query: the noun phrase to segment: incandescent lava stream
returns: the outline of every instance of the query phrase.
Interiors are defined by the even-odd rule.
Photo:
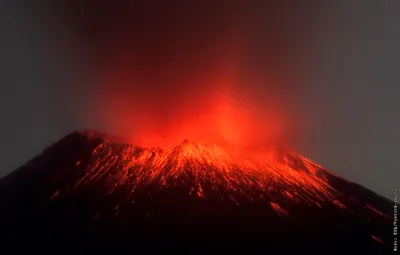
[[[69,247],[75,247],[82,240],[107,240],[96,247],[115,241],[123,242],[130,251],[141,245],[158,244],[163,247],[184,249],[185,244],[194,243],[193,253],[205,247],[221,247],[227,250],[258,248],[274,252],[301,251],[317,251],[326,254],[337,250],[373,252],[377,254],[390,250],[391,238],[391,205],[388,200],[354,183],[345,180],[300,155],[288,146],[277,143],[272,143],[262,151],[255,152],[248,150],[237,153],[213,144],[205,144],[187,140],[169,149],[140,147],[112,139],[92,131],[77,131],[68,135],[20,168],[0,180],[0,223],[7,238],[51,240],[70,240]]]

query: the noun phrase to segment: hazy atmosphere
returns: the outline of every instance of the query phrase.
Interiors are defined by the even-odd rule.
[[[400,36],[398,31],[400,2],[395,0],[375,0],[333,1],[329,5],[306,0],[303,4],[280,4],[275,1],[227,4],[228,0],[181,6],[178,0],[166,8],[160,5],[127,6],[128,1],[113,3],[105,1],[62,1],[56,5],[47,0],[38,5],[22,0],[0,2],[1,59],[1,78],[0,109],[2,118],[0,152],[2,163],[0,178],[15,169],[70,132],[77,129],[94,129],[126,136],[135,144],[150,145],[156,140],[168,146],[182,139],[226,140],[245,146],[255,146],[268,140],[283,137],[302,155],[351,181],[356,182],[390,199],[394,188],[398,188],[400,177],[398,152],[400,120],[398,116],[399,102]],[[219,101],[217,110],[212,106]]]

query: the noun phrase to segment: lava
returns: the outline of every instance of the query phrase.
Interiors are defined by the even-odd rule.
[[[370,236],[376,241],[380,243],[384,242],[380,239],[380,238],[373,235]]]
[[[287,202],[306,203],[320,208],[323,202],[329,202],[341,209],[345,209],[344,205],[338,201],[339,192],[332,188],[324,178],[318,176],[318,172],[326,170],[298,155],[287,147],[278,148],[274,146],[262,153],[236,156],[229,153],[215,144],[201,144],[185,140],[180,145],[164,150],[158,147],[150,148],[143,148],[124,143],[114,143],[110,141],[104,141],[93,150],[90,160],[85,169],[85,174],[76,184],[77,188],[99,182],[105,183],[108,195],[121,189],[128,189],[130,195],[124,198],[128,202],[135,193],[143,191],[147,186],[154,185],[160,190],[185,185],[188,196],[195,196],[201,199],[208,199],[211,195],[218,193],[220,199],[231,201],[238,205],[244,201],[269,201],[273,209],[280,215],[285,215],[289,213],[282,204],[278,204],[274,199],[278,197],[284,197]],[[304,171],[304,166],[309,171]],[[80,162],[75,163],[80,166]]]
[[[288,212],[277,204],[277,203],[272,202],[270,203],[272,207],[278,214],[283,215],[287,215],[288,213]]]

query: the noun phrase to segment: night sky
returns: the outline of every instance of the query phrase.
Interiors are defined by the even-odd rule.
[[[272,136],[282,136],[304,156],[348,179],[361,184],[390,199],[400,180],[398,151],[400,120],[397,113],[400,108],[399,92],[400,44],[399,23],[400,2],[393,0],[378,1],[370,0],[338,1],[322,4],[312,0],[285,4],[280,1],[190,1],[154,1],[150,4],[133,4],[134,1],[59,1],[55,4],[48,0],[35,5],[26,0],[2,1],[0,5],[1,48],[1,78],[0,108],[2,118],[0,152],[2,163],[0,177],[17,168],[49,145],[75,129],[93,129],[129,136],[136,143],[154,141],[137,139],[152,133],[173,138],[173,143],[188,136],[196,140],[201,138],[214,139],[214,133],[230,134],[223,139],[238,141],[246,140],[246,146],[259,145]],[[222,125],[198,125],[198,116],[204,113],[214,116],[213,103],[221,99],[221,95],[244,113],[234,110],[237,123],[225,118]],[[239,139],[235,130],[228,127],[237,125],[247,131]],[[214,123],[212,118],[199,121]],[[181,123],[189,128],[183,131]]]

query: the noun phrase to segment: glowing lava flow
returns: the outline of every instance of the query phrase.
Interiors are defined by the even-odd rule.
[[[85,175],[76,183],[77,187],[100,181],[105,184],[109,194],[121,188],[130,190],[131,196],[137,192],[142,192],[148,185],[155,185],[160,190],[178,186],[187,188],[187,194],[202,199],[208,199],[211,194],[218,194],[219,199],[231,201],[238,205],[244,201],[267,201],[278,214],[285,215],[289,213],[282,204],[276,203],[275,198],[279,197],[287,202],[306,203],[311,206],[321,207],[321,203],[328,202],[342,209],[346,207],[342,204],[337,202],[339,193],[331,187],[325,179],[319,173],[326,170],[289,150],[272,149],[267,153],[256,155],[247,155],[240,159],[232,157],[216,145],[203,145],[185,140],[180,145],[168,150],[163,150],[159,148],[143,148],[125,144],[105,141],[95,148],[85,171]]]

